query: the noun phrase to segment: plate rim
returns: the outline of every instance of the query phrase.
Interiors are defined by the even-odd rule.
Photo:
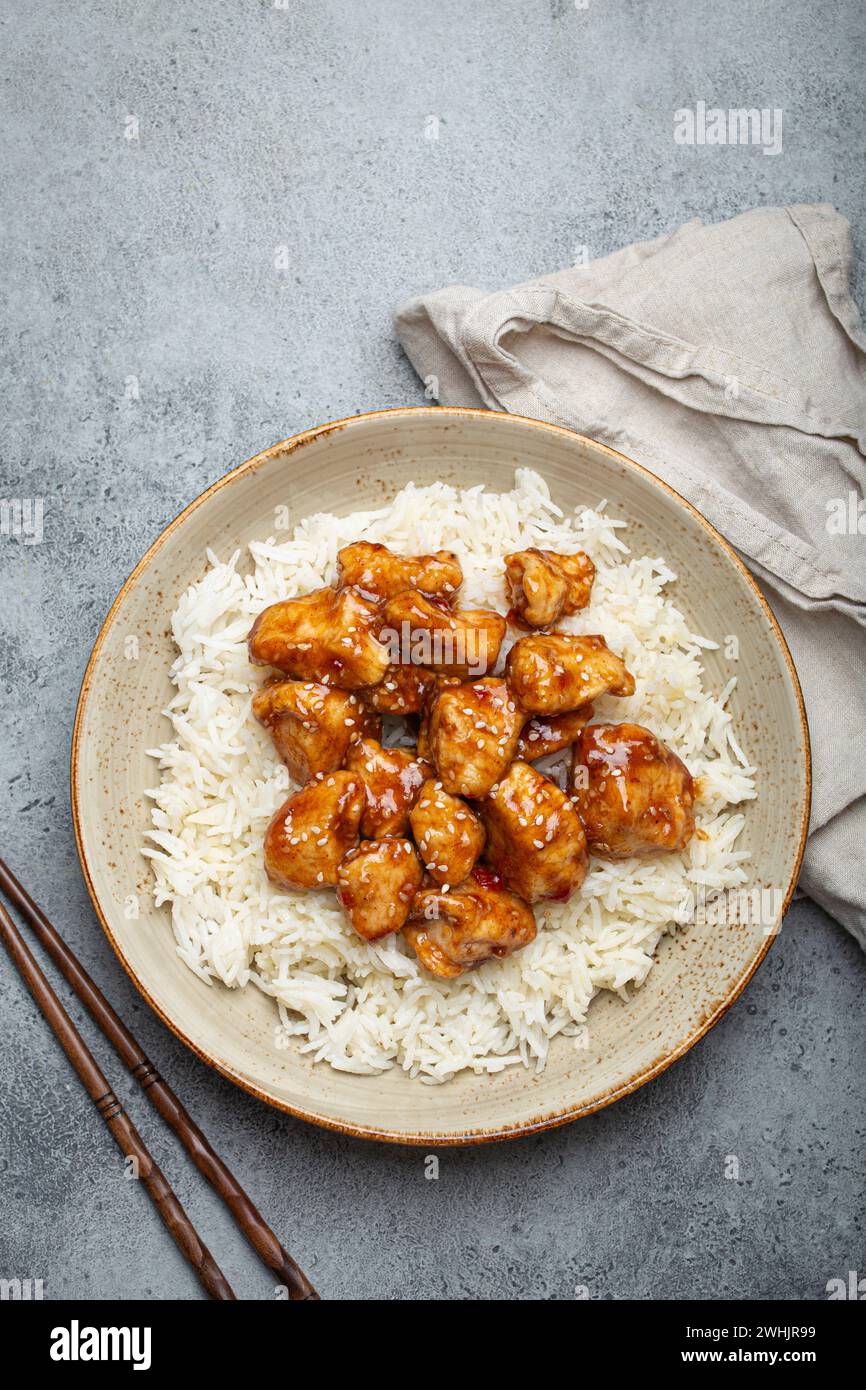
[[[445,1134],[433,1130],[411,1134],[340,1121],[279,1100],[203,1050],[159,1006],[127,960],[103,910],[90,872],[84,842],[78,762],[83,723],[101,649],[115,616],[128,593],[172,533],[218,491],[278,455],[291,455],[307,444],[360,421],[418,414],[488,417],[499,413],[479,407],[436,406],[397,406],[355,414],[303,430],[250,457],[208,486],[163,528],[121,585],[101,624],[84,670],[77,700],[70,747],[70,799],[76,849],[85,884],[96,916],[119,962],[147,1004],[178,1039],[209,1066],[254,1097],[291,1116],[350,1137],[409,1146],[453,1147],[504,1141],[555,1129],[601,1110],[652,1081],[697,1044],[731,1008],[765,958],[776,937],[796,887],[804,855],[810,817],[812,784],[811,745],[807,714],[797,670],[779,623],[759,586],[732,546],[690,501],[643,464],[589,436],[560,425],[509,412],[503,418],[593,446],[638,473],[667,494],[695,518],[744,577],[763,610],[789,672],[799,714],[804,760],[804,795],[797,852],[778,918],[763,944],[727,994],[685,1039],[637,1074],[586,1103],[550,1112],[513,1125]]]

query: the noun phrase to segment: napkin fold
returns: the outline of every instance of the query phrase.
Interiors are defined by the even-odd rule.
[[[447,405],[479,405],[563,424],[632,456],[686,496],[737,548],[766,594],[791,648],[803,688],[812,739],[814,800],[800,886],[866,945],[866,501],[866,338],[848,289],[851,252],[849,223],[829,204],[756,209],[714,226],[695,220],[664,236],[493,294],[458,284],[413,298],[397,309],[395,327],[404,350],[434,398]]]

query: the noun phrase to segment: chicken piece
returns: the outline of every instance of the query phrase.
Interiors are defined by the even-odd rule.
[[[427,733],[431,754],[445,792],[474,798],[485,796],[503,775],[514,756],[525,717],[518,708],[504,681],[498,678],[487,678],[468,684],[440,688],[431,705]]]
[[[399,837],[363,841],[345,856],[338,869],[337,897],[355,931],[366,941],[376,941],[400,929],[406,921],[414,898],[422,883],[423,873],[414,845],[408,840]]]
[[[406,590],[416,590],[429,597],[438,597],[450,602],[462,583],[462,570],[455,553],[442,550],[429,555],[405,557],[394,554],[384,545],[358,541],[338,551],[338,587],[354,586],[364,594],[377,600],[388,599]]]
[[[449,686],[458,686],[462,683],[458,677],[448,676],[441,674],[431,673],[433,677],[433,683],[426,691],[423,704],[418,723],[418,729],[416,743],[418,755],[432,762],[432,755],[429,732],[430,728],[430,716],[435,699],[439,691]]]
[[[407,829],[410,812],[416,803],[423,783],[431,776],[433,769],[425,760],[419,759],[414,751],[398,748],[383,748],[376,740],[365,738],[352,745],[347,756],[346,767],[360,778],[365,788],[366,804],[361,823],[361,833],[365,838],[376,839],[403,835]]]
[[[493,610],[452,610],[441,600],[430,600],[418,591],[410,590],[397,595],[385,602],[379,640],[387,646],[392,664],[420,666],[464,679],[483,675],[495,665],[507,626],[505,619]]]
[[[519,897],[503,888],[494,874],[477,866],[472,876],[450,892],[432,888],[422,888],[415,896],[410,919],[403,933],[411,943],[422,966],[435,976],[450,978],[477,967],[490,958],[504,958],[530,943],[536,937],[536,924],[531,908]]]
[[[369,708],[382,714],[403,715],[422,713],[427,696],[435,682],[434,673],[418,666],[391,665],[380,684],[363,690],[360,694]]]
[[[265,833],[264,846],[265,867],[269,877],[277,886],[290,889],[336,886],[338,866],[347,853],[358,842],[360,824],[365,804],[364,786],[357,774],[345,771],[336,771],[328,775],[320,775],[287,800],[274,815]]]
[[[593,716],[594,708],[591,703],[574,711],[550,717],[533,716],[523,728],[516,752],[517,758],[531,762],[569,747],[576,739],[580,731]]]
[[[681,759],[647,729],[632,723],[587,725],[574,746],[570,786],[592,851],[608,857],[619,858],[684,849],[694,833],[693,807],[695,796],[694,781]]]
[[[506,575],[514,611],[520,620],[532,627],[549,627],[561,617],[570,615],[587,606],[595,575],[595,565],[583,551],[568,555],[532,548],[505,556]]]
[[[601,636],[574,636],[559,634],[535,634],[518,640],[507,655],[505,678],[517,703],[526,713],[553,715],[573,711],[605,693],[621,696],[634,694],[635,683],[620,657],[611,652]]]
[[[565,900],[582,884],[588,869],[587,842],[579,816],[572,802],[557,785],[524,761],[515,761],[504,778],[478,807],[488,836],[485,858],[501,878],[504,886],[531,903],[544,899]]]
[[[440,782],[430,779],[423,784],[416,804],[409,816],[410,826],[427,873],[438,885],[462,883],[470,874],[484,847],[485,831],[479,819],[463,800],[444,791]]]
[[[270,732],[277,750],[287,767],[291,777],[298,783],[305,783],[318,772],[327,773],[342,768],[350,744],[363,736],[378,738],[381,733],[381,719],[369,711],[356,695],[317,683],[274,680],[266,683],[253,697],[252,709],[255,716]]]
[[[249,635],[248,643],[250,659],[256,664],[273,666],[299,680],[311,680],[344,689],[377,685],[383,678],[389,666],[388,652],[376,639],[379,616],[377,606],[349,587],[339,591],[325,587],[300,598],[281,601],[266,608],[258,617]]]
[[[451,961],[431,939],[426,929],[415,922],[404,926],[403,934],[412,946],[421,965],[431,974],[444,979],[454,978],[463,974],[466,968]]]

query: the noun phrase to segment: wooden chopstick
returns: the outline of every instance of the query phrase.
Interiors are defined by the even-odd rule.
[[[167,1083],[157,1071],[82,964],[5,863],[0,858],[0,887],[19,911],[166,1123],[173,1129],[201,1173],[225,1203],[241,1231],[288,1292],[290,1301],[316,1301],[320,1297],[295,1260],[288,1254],[233,1174],[227,1167]],[[77,1031],[26,946],[14,923],[0,902],[0,935],[88,1090],[102,1112],[102,1097],[107,1092],[145,1156],[151,1170],[157,1172],[168,1193],[172,1192],[128,1118],[120,1108]],[[80,1048],[101,1081],[95,1094],[42,1000],[50,997],[74,1038],[73,1048]],[[214,1297],[235,1298],[209,1253],[204,1249],[175,1197],[178,1210],[227,1291]],[[126,1141],[113,1132],[124,1153]]]
[[[232,1301],[235,1296],[223,1273],[200,1238],[181,1204],[109,1085],[105,1077],[28,947],[4,905],[0,902],[0,938],[99,1112],[124,1155],[136,1159],[138,1174],[169,1232],[212,1298]]]

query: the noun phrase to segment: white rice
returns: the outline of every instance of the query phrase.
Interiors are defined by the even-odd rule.
[[[182,598],[171,622],[179,654],[171,671],[177,692],[167,710],[175,737],[152,753],[161,772],[145,853],[153,863],[155,901],[169,904],[179,956],[200,978],[224,988],[258,987],[276,1000],[274,1046],[296,1044],[339,1070],[370,1074],[398,1066],[428,1082],[442,1082],[462,1069],[494,1073],[516,1063],[542,1070],[552,1038],[562,1033],[585,1047],[587,1006],[601,988],[626,993],[645,981],[660,936],[688,917],[690,895],[744,884],[746,854],[735,847],[745,817],[730,808],[754,796],[753,773],[734,738],[725,704],[734,682],[716,696],[703,688],[701,652],[716,644],[692,633],[666,590],[676,578],[662,558],[632,558],[622,536],[627,523],[608,516],[605,502],[567,517],[555,506],[540,475],[520,468],[507,495],[448,486],[406,487],[387,508],[341,518],[322,514],[302,521],[289,540],[271,537],[223,563],[209,551],[209,570]],[[696,822],[702,830],[682,854],[614,862],[593,858],[586,882],[568,904],[537,904],[538,937],[528,948],[451,982],[437,980],[421,969],[400,933],[375,946],[365,944],[346,922],[333,893],[282,893],[270,885],[263,868],[262,839],[271,815],[293,788],[267,734],[250,715],[251,696],[266,674],[249,663],[245,638],[262,607],[333,581],[338,548],[358,538],[384,542],[400,554],[454,549],[465,571],[460,603],[506,610],[502,555],[529,546],[589,553],[598,570],[589,607],[560,626],[576,632],[601,633],[637,678],[634,697],[597,701],[595,719],[632,720],[646,725],[678,752],[702,784]]]

